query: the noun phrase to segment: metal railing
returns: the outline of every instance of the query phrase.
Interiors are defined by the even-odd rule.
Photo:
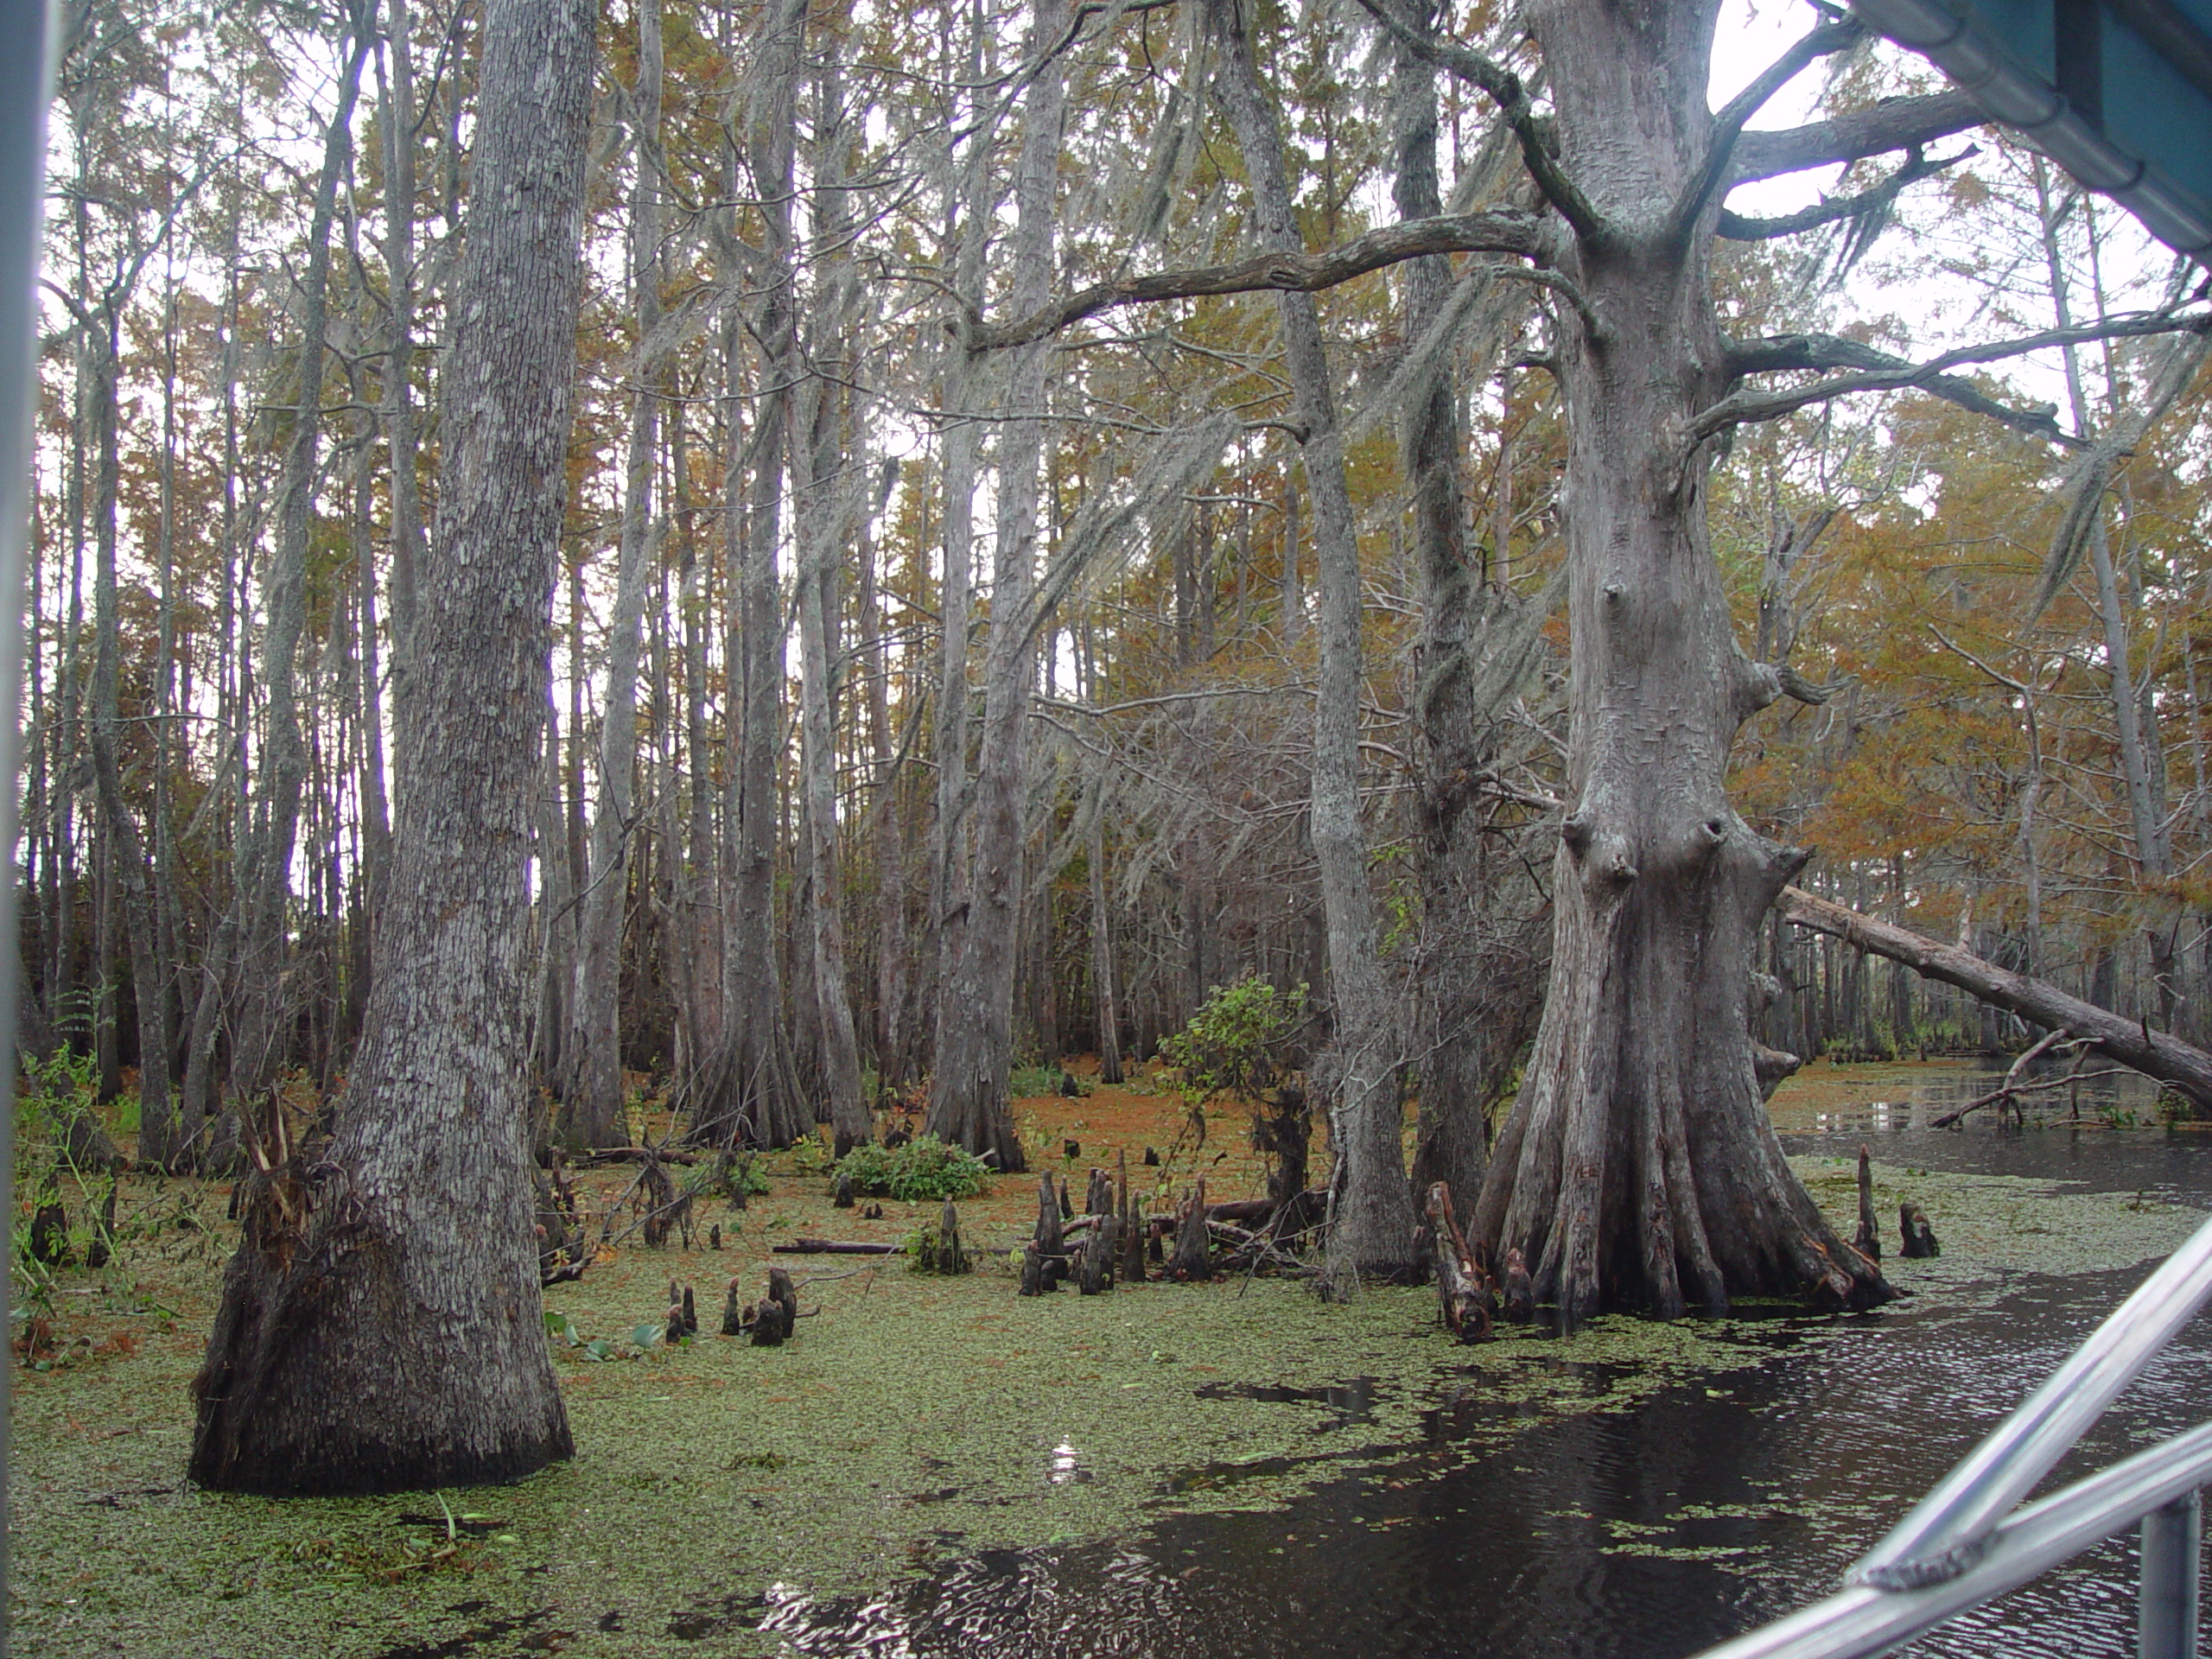
[[[1941,1623],[2016,1587],[2133,1524],[2141,1524],[2138,1650],[2141,1659],[2190,1659],[2196,1650],[2202,1522],[2198,1491],[2212,1481],[2212,1422],[2198,1427],[2018,1510],[2015,1507],[2212,1295],[2212,1222],[2208,1222],[2149,1277],[2024,1403],[2001,1423],[1848,1573],[1840,1593],[1707,1651],[1699,1659],[1842,1659],[1881,1654]]]

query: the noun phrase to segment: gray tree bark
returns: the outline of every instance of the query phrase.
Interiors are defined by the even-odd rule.
[[[939,671],[934,739],[938,766],[930,923],[935,945],[934,995],[929,1034],[931,1052],[957,1017],[951,1001],[970,911],[969,827],[972,784],[969,773],[970,701],[969,657],[972,644],[974,509],[978,449],[978,426],[959,416],[980,396],[982,359],[949,329],[938,395],[955,416],[944,433]],[[991,212],[989,142],[982,130],[970,133],[965,161],[955,168],[954,124],[949,119],[942,161],[949,254],[957,297],[970,308],[981,304]],[[972,5],[964,45],[965,81],[975,89],[982,86],[985,42],[981,5]],[[970,111],[979,111],[985,94],[971,92]]]
[[[385,1491],[513,1478],[571,1452],[570,1432],[543,1338],[527,1154],[526,878],[536,747],[550,680],[550,605],[560,534],[581,276],[583,143],[595,58],[596,7],[587,0],[487,0],[466,252],[454,292],[435,570],[416,623],[418,683],[397,754],[403,777],[393,885],[382,924],[383,959],[334,1139],[315,1161],[285,1154],[277,1117],[255,1141],[266,1175],[254,1182],[200,1376],[191,1478],[207,1487],[281,1493]]]
[[[1463,1211],[1478,1191],[1488,1166],[1488,1113],[1527,1020],[1478,1022],[1504,964],[1482,963],[1481,940],[1498,906],[1480,889],[1484,863],[1477,781],[1483,762],[1470,647],[1478,583],[1466,549],[1459,476],[1460,442],[1452,354],[1442,359],[1410,395],[1401,432],[1402,462],[1411,501],[1411,533],[1422,602],[1414,709],[1421,766],[1420,779],[1421,950],[1414,983],[1421,1093],[1412,1190],[1429,1193],[1440,1182]],[[1437,170],[1436,68],[1401,44],[1395,54],[1391,110],[1396,160],[1394,200],[1402,219],[1427,218],[1444,211]],[[1448,260],[1430,255],[1403,266],[1403,339],[1413,350],[1444,308],[1452,283]],[[1523,963],[1519,974],[1530,1014],[1538,1007],[1541,979]],[[1424,3],[1415,23],[1433,34],[1435,23]]]
[[[380,410],[391,461],[391,621],[395,709],[404,703],[410,658],[406,646],[416,615],[418,574],[424,558],[423,512],[417,474],[418,425],[410,392],[414,359],[416,150],[410,0],[387,0],[389,66],[384,81],[383,130],[385,143],[384,251],[389,291],[388,341]]]
[[[1757,834],[1729,805],[1725,775],[1735,731],[1780,691],[1777,674],[1740,652],[1706,531],[1706,480],[1712,453],[1680,435],[1728,389],[1710,278],[1716,125],[1707,105],[1712,0],[1662,0],[1630,13],[1582,4],[1548,7],[1534,19],[1557,111],[1558,157],[1526,151],[1567,223],[1554,263],[1582,302],[1565,311],[1556,353],[1568,435],[1565,498],[1573,663],[1566,816],[1551,881],[1555,909],[1550,993],[1521,1092],[1498,1141],[1471,1232],[1496,1261],[1516,1247],[1531,1266],[1538,1300],[1556,1302],[1567,1329],[1608,1305],[1674,1316],[1692,1299],[1718,1311],[1739,1294],[1808,1294],[1828,1305],[1867,1305],[1890,1294],[1878,1270],[1836,1236],[1789,1169],[1762,1105],[1766,1093],[1797,1062],[1753,1040],[1752,972],[1758,931],[1773,900],[1808,856]]]
[[[801,759],[810,872],[811,989],[818,1017],[821,1074],[836,1149],[840,1154],[870,1140],[871,1128],[847,978],[836,784],[834,685],[842,553],[857,493],[845,476],[847,409],[857,365],[849,341],[856,311],[854,276],[845,250],[849,217],[840,148],[851,143],[834,54],[817,72],[814,232],[819,279],[810,316],[809,362],[817,367],[803,385],[793,454],[801,675]]]
[[[783,627],[776,567],[793,388],[798,374],[791,218],[796,92],[806,11],[801,0],[779,0],[762,13],[755,53],[759,81],[732,163],[732,199],[757,200],[766,237],[757,272],[731,271],[723,340],[732,449],[724,487],[728,558],[737,588],[728,659],[734,676],[730,718],[731,763],[725,808],[726,831],[734,837],[734,868],[725,896],[721,1043],[685,1091],[694,1134],[719,1143],[784,1147],[811,1131],[813,1115],[797,1083],[785,1023],[774,904],[777,844],[783,822],[777,768],[782,735]],[[760,343],[760,378],[751,434],[741,449],[735,442],[745,393],[741,340],[747,331]],[[738,308],[749,289],[759,291],[758,312],[748,327]]]
[[[1319,671],[1314,713],[1311,824],[1325,918],[1333,1037],[1322,1066],[1335,1161],[1332,1181],[1327,1273],[1340,1294],[1359,1277],[1415,1278],[1426,1270],[1414,1242],[1416,1219],[1407,1178],[1397,1071],[1401,1035],[1378,962],[1358,794],[1358,744],[1361,702],[1360,578],[1357,539],[1331,376],[1315,302],[1310,292],[1278,295],[1278,313],[1313,509],[1317,577]],[[1243,156],[1255,208],[1255,239],[1263,250],[1302,253],[1277,118],[1263,91],[1247,25],[1234,0],[1208,0],[1208,17],[1223,56],[1217,89]]]
[[[90,746],[103,824],[120,898],[133,982],[140,1052],[140,1161],[158,1167],[166,1166],[174,1153],[168,995],[156,943],[156,897],[151,888],[145,840],[124,793],[118,752],[120,734],[117,556],[119,469],[117,394],[118,352],[118,320],[111,306],[97,315],[92,398],[96,428],[94,622],[95,658],[92,687]]]
[[[579,923],[558,1128],[560,1137],[574,1147],[601,1147],[625,1142],[620,1001],[622,942],[628,910],[637,735],[636,704],[648,556],[656,541],[652,478],[658,440],[658,388],[663,376],[664,351],[653,344],[661,314],[660,201],[663,57],[660,0],[637,0],[638,63],[630,99],[634,153],[629,250],[637,344],[631,369],[632,391],[615,602],[608,624],[605,693],[597,753],[598,798],[590,836],[588,881]]]
[[[289,999],[286,965],[293,862],[308,764],[300,710],[296,656],[306,626],[308,550],[316,495],[327,323],[330,232],[338,186],[352,147],[351,123],[363,68],[375,36],[365,16],[353,19],[310,213],[305,265],[298,284],[301,322],[292,431],[283,461],[274,546],[264,578],[265,607],[262,675],[266,723],[247,879],[236,900],[243,908],[238,938],[240,1004],[232,1080],[238,1098],[253,1101],[273,1085]]]
[[[1034,638],[1023,623],[1033,588],[1047,351],[1033,346],[1021,350],[1008,377],[1006,406],[1012,417],[1000,433],[991,626],[986,650],[983,715],[976,772],[976,830],[964,922],[940,1009],[928,1128],[940,1138],[993,1159],[1003,1173],[1027,1168],[1008,1103],[1014,996],[1024,887],[1024,807],[1027,785],[1027,736],[1035,660]],[[1065,95],[1064,72],[1057,57],[1047,54],[1065,29],[1065,0],[1041,0],[1027,35],[1025,57],[1043,59],[1025,95],[1023,141],[1015,179],[1016,222],[1011,238],[1012,302],[1024,312],[1050,297]]]

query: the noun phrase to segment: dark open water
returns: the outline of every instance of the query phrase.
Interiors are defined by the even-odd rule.
[[[1276,1512],[1178,1517],[1114,1544],[988,1554],[876,1603],[772,1607],[766,1622],[806,1654],[1057,1659],[1109,1655],[1136,1659],[1675,1659],[1829,1592],[1840,1573],[2062,1358],[2148,1269],[2024,1280],[1982,1314],[1916,1314],[1911,1302],[1853,1320],[1837,1339],[1807,1343],[1808,1321],[1776,1320],[1769,1364],[1659,1392],[1630,1410],[1548,1422],[1470,1459],[1447,1406],[1429,1414],[1430,1445],[1392,1467],[1338,1480]],[[1955,1072],[1913,1102],[1851,1109],[1823,1132],[1788,1136],[1792,1150],[1850,1155],[1868,1138],[1880,1160],[1939,1170],[2068,1179],[2212,1208],[2212,1137],[2164,1131],[1925,1129],[1930,1111],[1994,1084]],[[2084,1658],[2133,1653],[2134,1546],[2122,1539],[1923,1640],[1912,1653]],[[2201,1319],[2102,1421],[2052,1480],[2062,1484],[2163,1434],[2212,1417],[2212,1334]],[[1643,1546],[1738,1553],[1687,1560],[1608,1551],[1625,1535]],[[1683,1518],[1695,1506],[1751,1508],[1754,1515]],[[1356,1385],[1315,1409],[1358,1409]]]

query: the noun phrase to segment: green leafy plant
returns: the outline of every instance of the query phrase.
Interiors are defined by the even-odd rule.
[[[1176,1071],[1175,1082],[1201,1146],[1205,1135],[1205,1109],[1212,1100],[1224,1096],[1249,1105],[1276,1083],[1282,1069],[1281,1052],[1289,1034],[1305,1017],[1308,988],[1303,982],[1285,993],[1255,975],[1229,985],[1212,988],[1201,1008],[1184,1029],[1162,1039],[1161,1053]]]
[[[683,1178],[683,1191],[695,1195],[717,1194],[734,1205],[741,1205],[748,1198],[766,1195],[772,1185],[758,1154],[749,1151],[719,1153],[714,1159],[693,1166]]]
[[[988,1164],[964,1150],[925,1135],[895,1150],[874,1144],[855,1147],[836,1164],[837,1174],[849,1178],[855,1194],[889,1198],[906,1203],[966,1198],[983,1191],[992,1173]]]

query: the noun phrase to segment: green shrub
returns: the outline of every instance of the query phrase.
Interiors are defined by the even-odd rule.
[[[717,1194],[733,1205],[741,1207],[748,1197],[767,1195],[772,1186],[759,1154],[748,1150],[719,1153],[713,1160],[694,1166],[683,1180],[683,1191],[695,1195]]]
[[[836,1165],[836,1173],[849,1178],[856,1194],[915,1202],[965,1198],[982,1191],[992,1172],[988,1164],[962,1149],[925,1135],[895,1150],[872,1144],[854,1148]]]
[[[1289,1034],[1305,1017],[1307,988],[1302,983],[1284,994],[1256,975],[1225,987],[1212,988],[1198,1013],[1184,1030],[1162,1039],[1161,1055],[1177,1069],[1179,1091],[1194,1112],[1217,1095],[1252,1103],[1277,1080],[1280,1052]]]
[[[935,1274],[938,1230],[934,1223],[925,1223],[913,1227],[901,1242],[901,1251],[912,1273]]]

